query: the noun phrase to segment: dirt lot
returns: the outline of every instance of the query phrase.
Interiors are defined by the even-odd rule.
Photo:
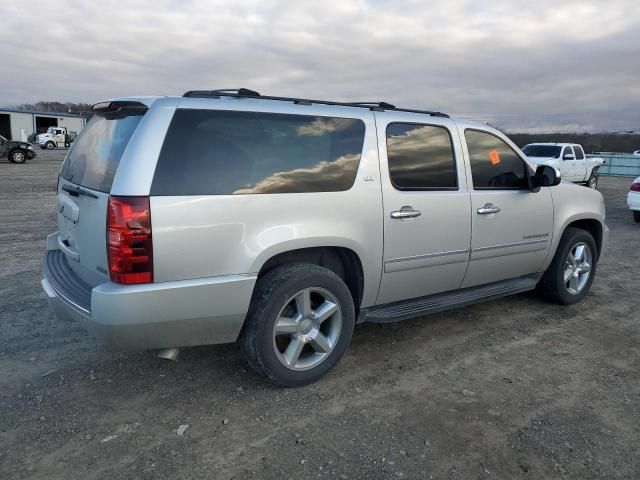
[[[183,351],[179,363],[170,363],[146,353],[115,353],[107,351],[75,324],[55,321],[40,291],[40,261],[46,234],[54,230],[55,186],[61,152],[38,152],[39,157],[24,165],[0,164],[0,478],[110,478],[334,478],[343,479],[452,478],[640,478],[640,361],[639,268],[640,225],[634,224],[624,202],[630,179],[603,178],[600,185],[607,201],[610,244],[591,293],[583,303],[570,307],[553,306],[530,293],[393,325],[365,325],[358,328],[351,347],[337,369],[315,386],[292,390],[275,389],[247,368],[235,346],[197,348]],[[189,425],[181,436],[175,431],[182,425]]]

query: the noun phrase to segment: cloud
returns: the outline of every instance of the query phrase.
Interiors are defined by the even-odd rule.
[[[327,0],[323,2],[302,2],[278,0],[224,2],[204,0],[143,0],[88,2],[84,1],[52,2],[35,0],[24,2],[4,2],[0,35],[0,104],[10,105],[40,100],[93,101],[112,96],[144,94],[175,95],[190,89],[248,87],[268,94],[342,100],[383,100],[402,106],[441,110],[493,123],[514,130],[557,128],[611,129],[640,128],[640,64],[640,3],[631,0],[539,1],[534,2],[508,1],[480,2],[468,0],[442,2],[359,0]]]
[[[331,162],[325,161],[308,168],[298,168],[284,172],[277,172],[259,181],[253,186],[235,190],[232,194],[251,194],[286,193],[326,191],[340,191],[349,189],[353,185],[360,159],[360,154],[344,155]]]
[[[326,134],[337,130],[341,130],[353,128],[353,120],[349,119],[335,118],[323,118],[319,117],[312,122],[302,125],[295,130],[298,136],[322,136]]]

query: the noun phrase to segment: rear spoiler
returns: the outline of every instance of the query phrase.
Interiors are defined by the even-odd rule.
[[[148,106],[141,102],[135,101],[122,100],[120,101],[110,101],[97,103],[92,106],[92,110],[95,112],[115,112],[125,108],[142,109],[147,110]]]

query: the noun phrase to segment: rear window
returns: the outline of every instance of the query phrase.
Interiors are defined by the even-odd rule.
[[[61,176],[69,181],[82,186],[107,193],[109,192],[121,157],[132,135],[144,114],[144,110],[138,109],[123,109],[117,112],[95,114],[73,144],[62,167]]]
[[[558,146],[538,145],[527,145],[522,149],[523,153],[529,157],[542,157],[559,158],[561,151],[562,147]]]
[[[233,195],[344,191],[350,189],[354,183],[364,142],[365,127],[362,120],[343,118],[252,112],[209,110],[177,109],[161,150],[151,189],[151,195]]]

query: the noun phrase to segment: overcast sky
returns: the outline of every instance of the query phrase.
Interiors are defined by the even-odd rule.
[[[361,0],[286,1],[187,1],[129,0],[120,2],[98,1],[22,1],[0,0],[0,106],[45,100],[95,102],[105,97],[128,95],[176,95],[190,89],[248,87],[266,94],[344,100],[383,100],[401,106],[439,110],[492,123],[513,131],[579,131],[640,129],[640,2],[636,0],[448,1],[444,2]]]

